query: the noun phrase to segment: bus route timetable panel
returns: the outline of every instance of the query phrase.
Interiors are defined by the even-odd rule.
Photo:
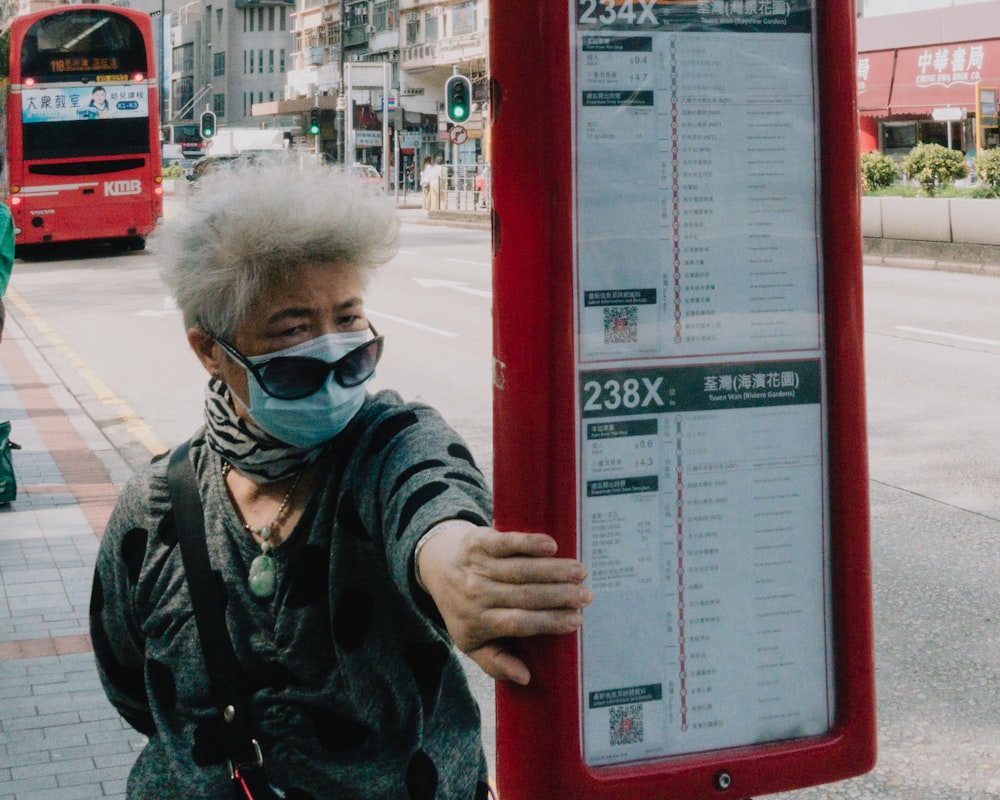
[[[573,75],[579,480],[581,551],[595,594],[581,636],[581,702],[585,762],[593,767],[825,734],[834,723],[822,309],[813,10],[809,0],[571,0]]]
[[[679,0],[576,0],[575,80],[577,210],[580,341],[582,360],[814,349],[818,347],[817,204],[813,53],[809,10],[796,11],[784,0],[687,2]]]

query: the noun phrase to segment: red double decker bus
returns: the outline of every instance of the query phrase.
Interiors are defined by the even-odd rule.
[[[141,249],[162,214],[163,197],[154,42],[150,15],[122,8],[97,5],[69,5],[16,17],[0,37],[0,99],[3,159],[0,194],[13,213],[18,251],[22,256],[35,245],[74,241],[110,241],[131,249]]]

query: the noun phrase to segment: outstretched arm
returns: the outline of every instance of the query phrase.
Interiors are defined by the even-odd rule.
[[[556,557],[557,544],[549,535],[503,531],[470,525],[449,526],[432,537],[418,550],[416,567],[420,580],[434,601],[455,644],[492,677],[525,685],[531,678],[526,664],[506,647],[505,639],[543,635],[575,632],[582,623],[582,611],[592,600],[593,592],[583,584],[587,571],[577,559]]]

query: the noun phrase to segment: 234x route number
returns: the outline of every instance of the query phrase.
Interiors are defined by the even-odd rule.
[[[603,24],[608,25],[618,22],[634,25],[642,25],[648,23],[655,26],[660,24],[654,13],[656,0],[625,0],[619,5],[613,0],[580,0],[578,5],[579,9],[579,15],[578,24]]]

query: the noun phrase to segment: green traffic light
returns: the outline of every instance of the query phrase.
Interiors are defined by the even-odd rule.
[[[462,120],[466,117],[466,112],[464,107],[460,105],[453,106],[453,116],[458,120]]]

